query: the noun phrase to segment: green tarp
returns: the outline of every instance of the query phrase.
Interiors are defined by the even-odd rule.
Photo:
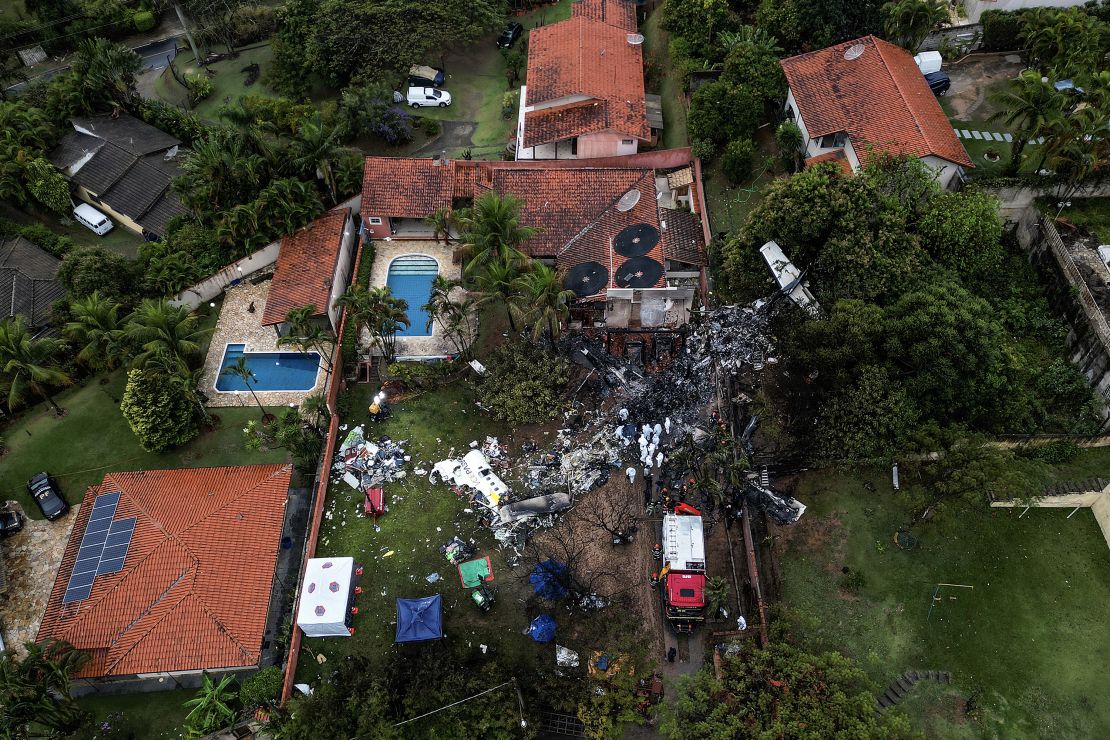
[[[458,569],[462,585],[467,588],[475,588],[479,586],[484,582],[493,581],[493,574],[489,558],[487,557],[471,560],[458,565]]]

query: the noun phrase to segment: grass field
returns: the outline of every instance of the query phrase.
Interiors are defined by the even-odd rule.
[[[662,147],[667,148],[683,147],[689,145],[686,118],[687,112],[682,89],[682,82],[678,75],[672,70],[667,42],[667,33],[660,28],[661,18],[661,11],[657,10],[642,24],[641,29],[645,38],[643,49],[644,53],[645,65],[654,64],[661,71],[657,89],[648,89],[649,93],[659,94],[662,99],[664,126],[662,137]]]
[[[105,472],[113,470],[165,469],[279,462],[287,458],[283,450],[268,452],[244,450],[241,431],[246,421],[260,416],[258,409],[250,406],[217,410],[222,423],[218,429],[202,434],[184,446],[162,453],[152,453],[142,450],[118,407],[126,381],[122,369],[110,374],[105,385],[95,378],[83,385],[58,394],[56,400],[68,413],[60,419],[44,404],[40,404],[2,430],[8,452],[0,462],[0,499],[18,500],[29,517],[41,518],[41,514],[27,494],[24,483],[33,475],[44,470],[52,472],[69,504],[79,503],[87,487],[100,482]]]
[[[17,209],[7,204],[0,204],[0,216],[21,224],[29,224],[38,223],[57,233],[69,236],[80,246],[97,246],[129,258],[135,258],[138,254],[138,250],[144,241],[142,237],[118,225],[104,236],[99,236],[87,228],[75,222],[65,227],[56,214],[43,212],[30,204],[24,209]]]
[[[1106,543],[1090,511],[1080,511],[1068,520],[1066,510],[1033,509],[1020,518],[1021,510],[949,510],[938,519],[912,530],[918,545],[905,552],[894,545],[893,534],[909,518],[904,499],[890,489],[886,473],[872,475],[873,493],[864,487],[869,478],[810,472],[803,477],[796,496],[809,506],[801,524],[783,534],[785,554],[781,561],[784,596],[781,616],[787,630],[814,648],[841,650],[855,659],[883,687],[905,670],[928,669],[952,672],[954,687],[915,689],[903,709],[932,737],[1099,737],[1110,731],[1110,681],[1104,668],[1110,661],[1110,634],[1105,627],[1105,604],[1110,602],[1110,574]],[[1106,453],[1100,450],[1047,477],[1077,478],[1090,471],[1110,469]],[[930,614],[937,583],[968,584],[972,589],[944,587]],[[973,696],[980,708],[968,716],[965,701]]]
[[[182,704],[195,696],[196,690],[178,689],[170,691],[134,694],[88,696],[77,700],[81,707],[92,714],[93,721],[89,726],[96,729],[103,723],[107,723],[112,731],[101,734],[86,733],[89,737],[149,738],[181,738],[187,712]]]
[[[192,110],[203,119],[216,121],[218,108],[247,95],[277,97],[277,93],[265,85],[265,77],[273,54],[269,44],[241,51],[237,58],[225,60],[209,65],[209,69],[216,74],[211,78],[213,85],[213,93]],[[159,98],[176,105],[186,105],[187,93],[167,68],[155,84],[154,91]],[[192,52],[186,51],[176,56],[175,65],[182,74],[196,73],[198,69],[193,60]],[[254,62],[260,66],[261,77],[249,87],[245,85],[246,75],[242,70]]]
[[[1085,227],[1097,236],[1101,244],[1110,244],[1110,198],[1073,198],[1070,205],[1063,211],[1062,216],[1075,225]],[[1054,214],[1057,208],[1053,207],[1049,213]]]
[[[298,681],[309,681],[329,675],[335,661],[350,653],[369,657],[375,666],[383,666],[398,648],[394,644],[395,598],[416,598],[438,593],[443,595],[445,633],[454,650],[476,654],[482,644],[518,664],[525,664],[537,654],[528,638],[521,633],[528,621],[517,599],[524,596],[520,569],[511,571],[488,530],[480,527],[474,514],[463,511],[467,504],[442,484],[429,484],[426,473],[417,476],[414,469],[429,471],[433,462],[446,458],[452,446],[459,456],[469,450],[470,441],[482,442],[486,435],[500,435],[501,443],[508,443],[507,428],[480,414],[469,389],[458,382],[440,390],[418,395],[393,406],[393,417],[381,426],[367,428],[368,437],[387,435],[396,440],[407,440],[405,451],[411,458],[406,479],[385,486],[391,509],[378,520],[380,531],[375,531],[369,519],[359,516],[361,497],[344,483],[332,483],[316,556],[349,555],[364,566],[363,593],[357,600],[359,614],[354,617],[355,638],[347,640],[305,638],[297,672]],[[477,542],[479,556],[490,556],[498,601],[489,614],[480,613],[461,584],[457,571],[438,550],[455,535]],[[367,405],[377,385],[358,385],[351,389],[351,425],[365,421]],[[437,572],[441,580],[433,584],[424,578]],[[327,663],[319,664],[313,656],[326,655]]]

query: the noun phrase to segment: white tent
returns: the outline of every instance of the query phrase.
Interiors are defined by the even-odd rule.
[[[303,581],[297,619],[297,624],[307,637],[349,637],[350,633],[345,623],[352,586],[354,562],[352,557],[316,558],[308,560]]]

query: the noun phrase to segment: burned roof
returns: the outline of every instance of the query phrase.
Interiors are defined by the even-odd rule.
[[[0,244],[0,303],[4,304],[0,317],[22,316],[30,328],[40,328],[50,321],[52,304],[64,296],[65,290],[55,277],[61,261],[22,237],[15,237]]]

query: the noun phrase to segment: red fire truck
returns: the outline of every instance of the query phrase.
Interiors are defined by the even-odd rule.
[[[700,515],[667,512],[664,516],[662,529],[663,569],[660,574],[664,574],[663,592],[665,615],[676,632],[692,632],[697,624],[705,620],[705,555],[702,519]],[[697,511],[690,507],[685,507],[692,511]]]

